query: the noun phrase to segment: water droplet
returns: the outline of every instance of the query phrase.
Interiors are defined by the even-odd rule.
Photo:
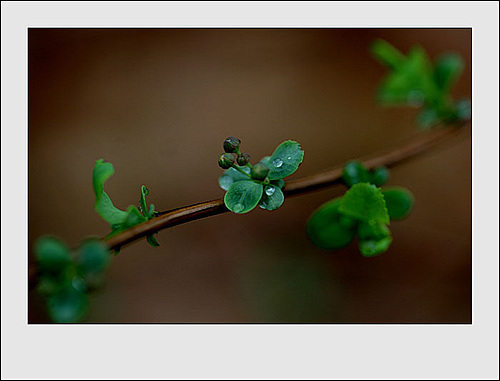
[[[283,161],[281,159],[277,158],[273,160],[272,164],[276,167],[278,168],[282,166],[283,165]]]
[[[239,213],[244,210],[244,205],[240,203],[239,203],[235,205],[234,208],[233,207],[235,213]]]
[[[275,193],[275,188],[270,186],[267,186],[265,190],[266,195],[271,196]]]
[[[291,160],[292,158],[292,156],[288,156],[287,159],[287,160]]]

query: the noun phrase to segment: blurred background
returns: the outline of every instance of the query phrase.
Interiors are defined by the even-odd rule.
[[[288,138],[300,142],[305,152],[304,162],[293,177],[306,176],[362,156],[397,147],[419,133],[414,121],[416,109],[379,107],[374,100],[375,89],[387,71],[369,55],[369,44],[376,38],[384,38],[404,52],[417,43],[424,47],[432,59],[447,51],[462,54],[465,70],[454,91],[456,97],[471,97],[471,29],[44,29],[30,28],[29,33],[28,243],[30,248],[39,236],[52,233],[75,247],[84,236],[105,236],[110,228],[93,209],[92,170],[96,159],[102,158],[113,163],[116,172],[105,187],[116,206],[122,209],[138,202],[142,183],[150,189],[148,201],[161,211],[223,197],[216,180],[223,173],[216,163],[227,135],[242,139],[242,149],[256,160],[271,153],[277,145]],[[439,147],[393,169],[389,184],[410,188],[417,201],[409,219],[390,223],[394,241],[387,252],[371,259],[362,257],[355,243],[342,250],[328,253],[311,245],[303,228],[309,215],[323,203],[346,192],[339,186],[287,199],[281,208],[273,213],[258,208],[246,215],[223,214],[164,230],[156,236],[162,246],[153,249],[143,240],[124,248],[112,261],[104,288],[91,295],[89,313],[84,322],[111,323],[470,323],[472,314],[471,283],[471,135],[469,129]],[[43,300],[33,291],[29,291],[29,323],[48,323]],[[34,263],[31,248],[28,262]]]

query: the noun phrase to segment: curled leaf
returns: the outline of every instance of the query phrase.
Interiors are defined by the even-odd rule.
[[[108,162],[104,162],[102,158],[96,161],[96,163],[93,172],[93,183],[94,191],[96,196],[95,209],[101,216],[105,220],[112,226],[121,225],[127,217],[127,212],[119,209],[114,206],[111,200],[104,190],[104,182],[115,172],[112,164]]]

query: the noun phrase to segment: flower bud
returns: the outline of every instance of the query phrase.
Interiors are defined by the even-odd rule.
[[[229,153],[227,153],[221,155],[218,161],[219,166],[224,169],[228,169],[229,168],[233,165],[235,161],[233,155]]]
[[[229,137],[224,141],[223,145],[224,151],[227,153],[236,153],[239,149],[241,142],[240,140],[234,137]]]
[[[266,165],[260,162],[259,162],[252,167],[251,172],[251,177],[256,180],[262,181],[266,178],[270,170]]]
[[[239,166],[244,166],[249,163],[250,159],[250,155],[247,153],[243,153],[237,156],[237,162]]]

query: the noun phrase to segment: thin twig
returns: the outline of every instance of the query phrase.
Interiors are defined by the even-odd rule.
[[[166,212],[161,212],[159,216],[115,235],[103,239],[110,249],[118,249],[139,239],[164,229],[203,218],[229,212],[221,198],[171,210]],[[409,143],[391,151],[380,153],[369,157],[358,159],[369,169],[384,165],[388,167],[392,167],[417,155],[428,150],[437,144],[457,134],[462,129],[459,127],[449,127],[445,129],[437,129],[419,135]],[[311,176],[287,181],[283,191],[286,196],[293,196],[302,194],[334,185],[340,183],[344,164]],[[30,284],[37,274],[34,269],[29,268]]]
[[[225,207],[223,199],[218,199],[180,208],[165,212],[155,218],[106,239],[107,245],[112,249],[117,249],[138,239],[163,229],[199,219],[224,213],[230,211]],[[394,166],[416,155],[429,149],[444,139],[456,134],[460,128],[447,128],[445,129],[433,130],[415,138],[408,144],[394,150],[366,158],[360,159],[368,169],[383,165],[390,167]],[[330,186],[341,182],[341,178],[344,164],[308,177],[287,181],[283,191],[286,196],[294,196]]]

